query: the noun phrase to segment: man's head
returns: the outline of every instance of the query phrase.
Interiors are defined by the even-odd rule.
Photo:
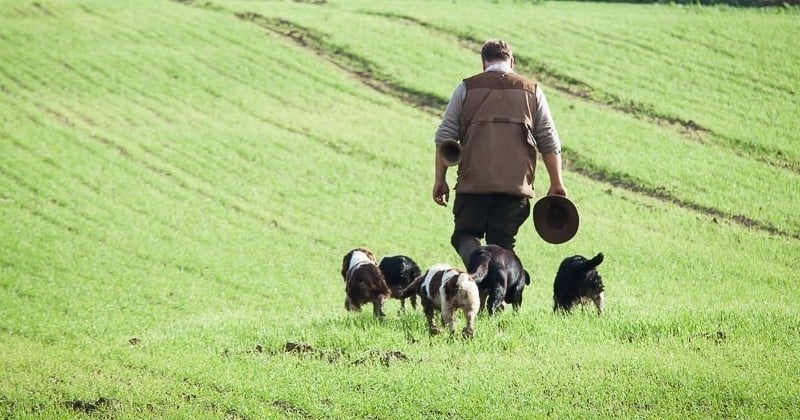
[[[484,68],[488,65],[493,63],[505,61],[509,62],[510,65],[513,65],[513,54],[510,46],[505,41],[498,39],[490,39],[484,43],[481,49],[481,56]]]

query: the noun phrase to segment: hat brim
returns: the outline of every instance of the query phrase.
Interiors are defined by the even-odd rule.
[[[554,195],[550,195],[540,199],[534,204],[533,213],[533,220],[535,229],[541,238],[545,241],[552,244],[560,244],[568,241],[574,237],[578,230],[579,226],[579,215],[576,207],[574,203],[566,197]]]

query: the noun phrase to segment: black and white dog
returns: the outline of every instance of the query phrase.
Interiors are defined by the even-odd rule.
[[[401,309],[405,311],[405,298],[401,296],[401,292],[413,281],[422,274],[420,268],[414,260],[407,256],[401,255],[385,256],[380,260],[379,267],[390,289],[393,298],[400,299],[401,305]],[[417,295],[413,294],[410,296],[412,308],[416,309],[417,303]]]
[[[404,297],[416,294],[420,296],[430,335],[437,335],[440,331],[434,320],[435,313],[440,311],[442,324],[453,334],[455,330],[455,314],[459,309],[464,313],[466,324],[462,331],[462,335],[467,338],[473,337],[475,329],[475,321],[480,308],[479,291],[477,284],[470,274],[452,267],[447,264],[435,264],[428,269],[424,275],[419,276],[406,288],[400,292],[400,296]]]
[[[522,303],[522,297],[525,286],[530,284],[530,276],[523,268],[522,263],[514,252],[495,245],[486,245],[477,249],[471,254],[467,270],[479,286],[480,294],[480,309],[488,308],[488,313],[492,315],[503,309],[503,302],[510,303],[514,310],[518,310]]]
[[[564,259],[560,265],[554,281],[554,301],[553,312],[560,310],[567,313],[577,304],[583,305],[593,301],[599,315],[603,313],[604,307],[604,286],[600,275],[597,270],[597,266],[603,262],[604,257],[602,253],[598,254],[590,260],[580,255],[572,256]]]

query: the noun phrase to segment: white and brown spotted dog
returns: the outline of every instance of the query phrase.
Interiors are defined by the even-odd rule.
[[[405,297],[415,293],[419,295],[425,313],[430,334],[434,335],[440,332],[434,321],[434,315],[437,310],[441,313],[442,324],[447,327],[451,334],[455,332],[455,312],[461,308],[466,319],[466,325],[462,331],[463,336],[469,338],[474,335],[476,317],[480,307],[480,302],[478,286],[474,280],[468,273],[454,268],[446,264],[437,264],[430,267],[424,274],[413,281],[407,288],[402,291],[401,296]]]
[[[360,311],[361,306],[367,303],[372,303],[374,316],[379,317],[384,317],[383,306],[384,302],[391,297],[391,292],[377,263],[374,255],[368,248],[360,247],[347,252],[343,259],[341,273],[345,283],[345,290],[346,294],[345,307],[348,311]]]

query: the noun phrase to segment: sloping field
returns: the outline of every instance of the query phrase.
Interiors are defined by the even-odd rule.
[[[563,3],[534,5],[437,2],[51,1],[0,0],[0,413],[9,418],[61,418],[74,416],[243,418],[288,417],[383,418],[656,417],[797,417],[800,404],[800,314],[795,291],[800,269],[800,144],[797,140],[798,50],[797,12]],[[424,265],[458,261],[449,244],[451,213],[431,203],[432,136],[445,103],[459,79],[480,70],[476,48],[488,36],[506,37],[515,48],[519,72],[542,80],[564,143],[567,188],[581,210],[581,231],[568,245],[548,246],[527,226],[518,239],[520,257],[533,278],[521,311],[480,318],[472,341],[427,336],[421,310],[400,311],[398,302],[389,302],[386,321],[376,322],[369,311],[351,315],[342,308],[341,257],[351,248],[365,244],[379,255],[405,253]],[[608,311],[602,318],[583,310],[566,317],[551,315],[552,278],[562,257],[601,252],[607,256],[601,270],[607,287]]]
[[[692,12],[681,8],[623,7],[595,14],[596,4],[572,10],[572,5],[559,3],[536,6],[464,6],[462,15],[427,2],[399,7],[397,11],[373,10],[360,3],[345,14],[340,8],[299,6],[291,9],[257,8],[246,2],[238,9],[262,12],[256,21],[280,33],[300,38],[300,44],[313,48],[316,44],[333,54],[342,49],[356,55],[363,70],[388,69],[372,75],[387,78],[409,90],[432,93],[445,103],[459,79],[480,69],[464,50],[477,50],[484,39],[506,32],[515,49],[520,71],[544,81],[551,92],[549,98],[564,123],[573,169],[596,178],[601,178],[711,214],[728,217],[764,229],[797,238],[800,234],[800,218],[777,209],[784,204],[800,207],[800,156],[795,138],[798,130],[795,80],[800,78],[795,68],[785,68],[784,63],[800,63],[796,50],[788,47],[787,34],[796,34],[796,16],[744,11],[737,14],[730,11]],[[744,26],[764,34],[763,40],[748,41],[756,50],[743,49],[738,56],[707,49],[708,34]],[[722,34],[712,41],[718,49],[737,49],[741,42]],[[461,24],[467,15],[479,30]],[[775,51],[787,51],[780,60],[774,59]],[[756,73],[761,85],[744,75]],[[505,28],[535,28],[518,32]],[[326,22],[328,31],[314,22]],[[562,59],[553,63],[552,55],[559,55]],[[418,102],[432,102],[421,95]],[[621,39],[611,44],[608,38]]]

